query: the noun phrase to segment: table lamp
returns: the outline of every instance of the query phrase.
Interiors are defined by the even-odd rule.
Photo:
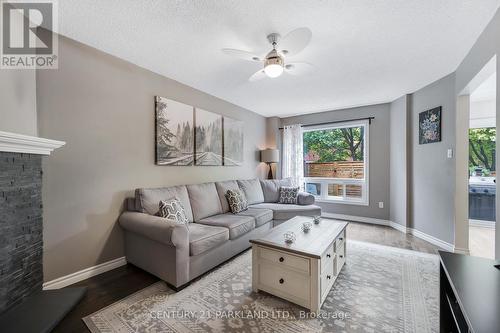
[[[279,161],[279,150],[277,149],[264,149],[266,150],[261,150],[261,161],[269,165],[268,179],[273,179],[272,168],[272,163],[278,163]]]

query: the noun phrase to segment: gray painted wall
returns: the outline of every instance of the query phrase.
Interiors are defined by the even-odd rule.
[[[34,136],[37,136],[36,92],[36,82],[35,77],[36,75],[34,70],[0,70],[0,131],[4,131]]]
[[[456,109],[455,74],[451,74],[415,92],[412,96],[410,124],[411,140],[411,163],[410,184],[411,192],[410,227],[414,228],[451,244],[454,244],[454,204],[455,182],[455,160],[447,158],[447,149],[455,149],[455,115]],[[418,119],[419,113],[442,105],[442,141],[437,143],[419,145],[418,136]]]
[[[369,187],[369,206],[327,203],[318,203],[326,213],[332,213],[374,218],[388,220],[390,208],[389,195],[390,188],[389,171],[390,121],[390,104],[380,104],[369,106],[361,107],[296,116],[281,119],[283,120],[281,126],[295,124],[309,124],[326,122],[331,121],[339,121],[372,116],[376,118],[370,126],[369,157]],[[384,209],[378,207],[378,202],[384,202]]]
[[[409,156],[408,151],[408,146],[409,142],[408,135],[409,118],[411,95],[405,95],[390,104],[390,220],[406,227],[407,225],[408,201],[408,160]]]
[[[266,120],[266,141],[267,145],[266,148],[273,149],[280,149],[280,161],[282,157],[281,150],[281,140],[279,128],[282,120],[278,117],[267,117]],[[279,179],[281,178],[281,168],[279,162],[272,165],[273,174],[274,178]]]
[[[455,91],[457,95],[463,90],[474,77],[494,55],[497,55],[497,86],[496,114],[497,128],[500,128],[500,51],[500,10],[498,10],[491,22],[487,26],[465,58],[456,70],[456,82]],[[500,228],[496,228],[495,249],[496,258],[500,260]],[[498,213],[500,207],[500,195],[496,195],[496,208]],[[500,168],[500,157],[498,153],[496,162],[497,170]],[[500,142],[500,133],[497,132],[497,142]]]
[[[64,37],[59,38],[59,70],[42,70],[37,73],[37,88],[39,127],[41,136],[66,141],[66,146],[55,151],[49,159],[44,159],[43,193],[44,209],[44,280],[46,281],[123,256],[124,252],[122,234],[117,222],[124,198],[132,195],[135,188],[197,183],[219,180],[265,176],[265,165],[259,163],[258,150],[266,147],[266,119],[261,116],[189,87],[136,66]],[[245,165],[240,167],[178,167],[154,166],[154,99],[156,94],[204,108],[245,122]]]

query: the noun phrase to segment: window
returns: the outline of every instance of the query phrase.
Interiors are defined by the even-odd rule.
[[[323,126],[317,126],[303,129],[304,175],[304,187],[307,192],[313,194],[320,201],[368,205],[368,146],[369,128],[368,121],[362,121]]]

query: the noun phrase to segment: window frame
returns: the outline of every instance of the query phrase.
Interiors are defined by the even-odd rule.
[[[311,183],[320,184],[320,195],[314,195],[317,202],[334,203],[353,205],[369,206],[369,130],[370,124],[368,120],[361,120],[357,121],[349,121],[327,125],[320,125],[308,127],[303,129],[303,133],[312,131],[337,129],[353,127],[364,127],[364,154],[363,158],[364,162],[364,179],[339,178],[317,177],[303,177],[304,190],[306,190],[306,184]],[[362,187],[361,190],[362,195],[361,198],[351,198],[346,196],[346,185],[357,185]],[[328,185],[331,184],[341,185],[343,189],[343,197],[336,197],[328,196]]]

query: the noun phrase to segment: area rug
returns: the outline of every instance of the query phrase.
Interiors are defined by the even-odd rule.
[[[303,308],[263,292],[253,293],[251,286],[251,252],[247,251],[177,293],[170,289],[162,282],[156,283],[83,319],[91,332],[284,332],[302,333],[313,332],[438,332],[438,285],[438,259],[435,255],[350,240],[348,244],[346,264],[318,314],[311,313]]]

